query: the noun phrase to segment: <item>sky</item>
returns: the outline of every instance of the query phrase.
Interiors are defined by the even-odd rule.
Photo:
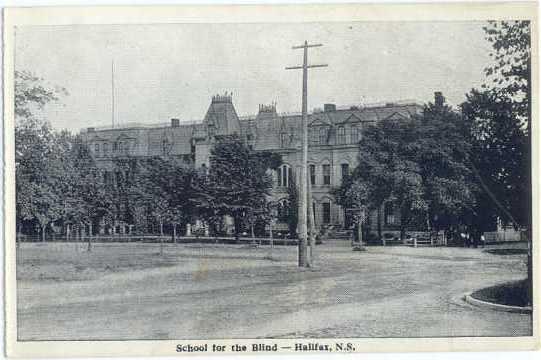
[[[148,123],[163,123],[174,117],[184,121],[201,120],[205,115],[212,95],[232,91],[234,104],[239,116],[258,113],[258,104],[277,103],[277,112],[299,112],[301,107],[302,71],[284,70],[286,66],[302,65],[302,51],[290,48],[307,40],[324,46],[309,50],[309,64],[326,63],[328,67],[309,70],[308,109],[319,108],[325,103],[334,103],[340,106],[411,100],[421,103],[432,101],[434,92],[441,91],[452,106],[461,103],[471,88],[480,87],[484,80],[483,70],[490,62],[490,45],[485,39],[482,22],[318,22],[313,23],[189,24],[113,25],[39,26],[18,27],[16,34],[15,66],[17,70],[27,70],[44,79],[46,85],[65,87],[69,95],[62,95],[60,101],[47,105],[40,115],[48,120],[55,128],[75,131],[92,126],[110,126],[112,122],[112,61],[114,65],[115,124],[120,126],[129,122]]]

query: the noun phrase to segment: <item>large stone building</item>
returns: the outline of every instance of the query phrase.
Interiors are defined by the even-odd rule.
[[[300,175],[301,157],[301,114],[279,114],[275,104],[260,105],[258,115],[241,117],[235,111],[231,94],[213,96],[203,121],[188,123],[173,119],[168,124],[142,125],[135,124],[112,128],[87,128],[82,134],[100,167],[105,170],[113,168],[113,157],[129,155],[142,157],[164,155],[177,157],[196,167],[208,166],[210,152],[215,136],[220,135],[239,134],[254,150],[270,150],[282,154],[283,164],[274,175],[273,199],[283,204],[287,201],[287,188],[293,177]],[[336,204],[330,190],[340,185],[343,177],[357,165],[359,153],[357,143],[362,136],[364,127],[384,119],[403,119],[420,112],[423,107],[413,102],[401,102],[367,106],[338,107],[333,104],[325,104],[322,109],[313,111],[308,117],[309,139],[309,175],[314,200],[315,220],[318,226],[334,225],[338,227],[349,227],[350,221],[347,212]],[[390,229],[398,222],[390,206],[382,208],[382,225]],[[374,228],[374,221],[369,221]]]

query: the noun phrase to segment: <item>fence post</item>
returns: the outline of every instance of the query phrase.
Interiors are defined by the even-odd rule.
[[[417,236],[414,236],[413,239],[414,248],[417,248]]]

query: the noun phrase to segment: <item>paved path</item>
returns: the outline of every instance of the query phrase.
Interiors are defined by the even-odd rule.
[[[487,254],[480,249],[372,247],[366,252],[352,252],[349,247],[330,244],[319,246],[316,270],[298,270],[295,265],[296,251],[295,247],[280,247],[274,250],[275,261],[265,260],[269,249],[225,246],[204,247],[193,245],[167,246],[165,258],[161,259],[155,253],[156,245],[97,245],[92,254],[70,253],[70,261],[88,262],[94,269],[106,266],[102,271],[81,270],[81,274],[64,281],[58,271],[71,272],[45,261],[52,255],[43,250],[36,252],[31,244],[23,247],[18,286],[19,308],[18,315],[21,340],[54,339],[70,340],[240,338],[273,337],[370,337],[499,336],[528,335],[531,331],[530,315],[505,313],[476,308],[463,302],[460,296],[475,289],[525,277],[525,259],[523,255],[502,256]],[[110,271],[109,265],[120,257],[132,267]],[[144,260],[150,264],[134,269],[130,262],[141,264]],[[36,266],[40,272],[41,280],[34,278]],[[61,248],[56,257],[69,256]]]

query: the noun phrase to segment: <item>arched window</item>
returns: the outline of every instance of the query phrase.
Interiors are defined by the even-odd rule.
[[[345,128],[343,126],[339,126],[341,127],[338,127],[338,132],[337,130],[338,136],[338,144],[344,144],[346,142],[345,137]]]
[[[278,168],[277,173],[278,186],[281,187],[288,187],[290,182],[291,174],[291,169],[289,165],[284,164]]]

